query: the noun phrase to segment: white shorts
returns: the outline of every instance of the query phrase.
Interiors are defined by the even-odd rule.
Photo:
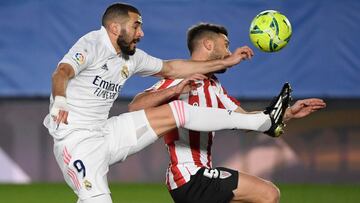
[[[108,119],[102,128],[92,129],[87,129],[81,128],[71,130],[70,134],[66,135],[64,139],[60,140],[55,139],[54,146],[54,154],[64,176],[66,182],[82,200],[98,195],[110,193],[107,180],[107,174],[109,169],[109,165],[119,162],[124,161],[126,157],[139,151],[157,140],[158,137],[150,126],[144,111],[139,111],[127,113]]]

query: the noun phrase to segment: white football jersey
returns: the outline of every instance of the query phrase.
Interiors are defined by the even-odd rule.
[[[110,109],[116,99],[127,79],[134,74],[138,74],[142,76],[147,76],[157,74],[161,69],[163,64],[162,60],[151,56],[137,48],[134,55],[130,56],[126,59],[116,53],[115,49],[111,43],[105,28],[102,26],[100,30],[90,32],[79,39],[59,63],[65,63],[69,64],[73,67],[75,74],[73,78],[69,80],[66,90],[66,97],[69,108],[68,123],[68,127],[81,126],[92,126],[101,125],[108,117]],[[49,128],[49,115],[44,122],[45,126]],[[50,109],[53,103],[52,95],[50,101]],[[61,126],[66,127],[66,125]]]

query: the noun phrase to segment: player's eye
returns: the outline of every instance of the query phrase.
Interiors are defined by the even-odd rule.
[[[137,21],[135,23],[134,21],[133,28],[136,29],[137,29],[142,26],[142,23],[141,23]]]

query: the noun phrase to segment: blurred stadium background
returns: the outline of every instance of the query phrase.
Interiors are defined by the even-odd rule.
[[[294,99],[316,97],[324,98],[329,105],[326,109],[307,118],[290,122],[285,135],[279,139],[272,139],[259,134],[236,131],[220,131],[215,139],[213,153],[215,166],[222,165],[248,172],[271,180],[277,183],[302,183],[355,184],[354,189],[360,192],[360,45],[358,37],[360,30],[360,1],[355,0],[164,0],[136,0],[127,2],[138,7],[143,15],[145,36],[138,47],[155,56],[165,59],[189,57],[186,45],[186,31],[189,26],[201,22],[210,22],[224,25],[228,28],[231,49],[247,44],[255,50],[255,57],[250,61],[245,61],[219,77],[229,92],[240,100],[244,108],[250,110],[264,108],[273,96],[277,94],[284,82],[292,83]],[[48,99],[50,92],[51,75],[57,63],[78,38],[88,32],[99,28],[102,14],[106,7],[115,1],[101,0],[96,1],[74,0],[53,1],[39,0],[19,0],[9,1],[1,0],[0,8],[0,183],[64,182],[62,176],[55,162],[52,151],[52,140],[42,125],[42,120],[48,111]],[[167,152],[161,139],[153,145],[138,154],[131,157],[125,162],[112,167],[109,176],[110,182],[136,182],[159,183],[164,182],[165,169],[168,163]],[[251,44],[248,37],[248,28],[253,17],[260,12],[268,9],[278,10],[288,17],[293,27],[293,35],[287,47],[278,53],[263,53],[257,50]],[[127,111],[127,104],[135,94],[152,85],[157,79],[134,77],[126,84],[120,97],[112,109],[112,116]]]

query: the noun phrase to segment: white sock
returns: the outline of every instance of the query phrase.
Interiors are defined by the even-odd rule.
[[[233,111],[223,109],[200,107],[195,107],[188,104],[180,100],[176,100],[169,103],[173,113],[176,123],[177,127],[183,127],[191,130],[200,131],[214,131],[226,129],[238,129],[251,130],[263,132],[268,130],[271,126],[271,121],[269,116],[263,113],[249,114],[238,113]]]

